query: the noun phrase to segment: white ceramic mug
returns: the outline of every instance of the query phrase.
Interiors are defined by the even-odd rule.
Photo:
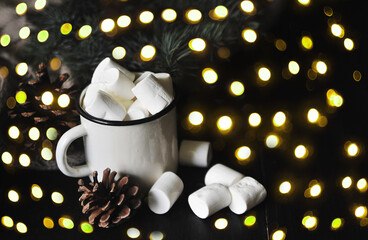
[[[147,187],[152,186],[157,179],[166,171],[176,171],[178,160],[178,147],[177,140],[175,100],[161,112],[147,118],[130,121],[110,121],[94,117],[87,113],[83,108],[83,100],[86,90],[86,88],[82,93],[79,100],[78,109],[80,114],[81,124],[70,129],[62,135],[57,145],[56,152],[56,158],[57,164],[62,173],[68,176],[75,177],[81,177],[90,176],[94,170],[100,173],[107,168],[117,172],[119,176],[126,174],[137,178],[141,183]],[[72,142],[83,136],[86,160],[86,164],[81,166],[70,166],[67,161],[67,149]],[[102,174],[98,175],[101,181]]]

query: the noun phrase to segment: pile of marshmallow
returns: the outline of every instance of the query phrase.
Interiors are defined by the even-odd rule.
[[[148,71],[141,73],[134,73],[129,71],[109,58],[106,58],[99,63],[94,72],[92,78],[91,83],[87,88],[83,102],[83,106],[86,112],[95,117],[102,119],[113,121],[125,121],[143,119],[155,114],[161,111],[169,105],[174,99],[174,93],[172,79],[168,73],[153,73]]]
[[[205,219],[223,208],[228,207],[236,214],[242,214],[262,202],[265,198],[267,194],[266,189],[258,181],[251,177],[242,174],[222,164],[216,164],[207,171],[204,180],[205,186],[189,195],[188,200],[189,205],[193,212],[200,218]],[[163,214],[169,211],[182,192],[184,187],[183,181],[173,172],[165,172],[155,183],[150,190],[148,194],[148,206],[155,214]],[[207,167],[211,159],[211,152],[210,143],[203,141],[195,141],[183,140],[180,147],[179,158],[180,163],[182,164],[200,167]]]

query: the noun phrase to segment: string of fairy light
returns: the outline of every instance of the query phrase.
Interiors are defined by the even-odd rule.
[[[264,136],[264,143],[267,148],[278,149],[282,143],[282,136],[278,133],[289,124],[292,118],[291,114],[285,110],[277,110],[270,119],[265,119],[260,112],[253,112],[249,114],[248,119],[249,128],[257,129],[268,122],[272,124],[275,130]],[[346,51],[355,51],[355,43],[353,39],[347,37],[344,26],[333,19],[333,8],[326,7],[322,10],[328,18],[327,22],[331,35],[342,40],[342,44]],[[133,24],[134,20],[130,15],[121,15],[117,19],[107,18],[101,21],[98,28],[108,36],[114,36],[118,30],[127,28]],[[323,128],[328,124],[328,116],[315,106],[305,110],[305,122]],[[307,71],[307,78],[313,81],[320,75],[325,75],[329,70],[327,59],[315,59],[310,64]],[[308,199],[319,198],[324,191],[324,183],[317,179],[311,179],[304,191],[304,197]],[[254,150],[249,146],[244,145],[236,147],[234,151],[234,157],[241,164],[246,164],[254,159]],[[257,83],[260,87],[265,86],[272,80],[274,74],[267,65],[260,65],[255,69]],[[336,89],[328,89],[325,94],[327,106],[334,109],[342,108],[344,101],[343,96]],[[219,133],[225,135],[231,132],[236,122],[228,115],[217,116],[216,126]],[[295,145],[291,148],[292,154],[298,162],[308,158],[312,152],[313,147],[305,143]],[[188,113],[187,122],[194,127],[201,127],[206,121],[206,114],[200,110],[194,109]],[[183,22],[194,25],[202,21],[204,13],[194,8],[183,11]],[[217,83],[221,77],[213,67],[205,67],[201,73],[201,78],[205,84],[212,85]],[[292,58],[285,66],[282,72],[282,77],[288,79],[301,73],[301,65]],[[315,230],[318,226],[319,220],[313,211],[307,211],[301,219],[302,226],[311,231]],[[20,233],[27,233],[27,225],[22,222],[16,222],[9,216],[2,216],[1,221],[2,225],[8,228],[14,229]],[[277,183],[277,189],[281,196],[292,195],[297,187],[291,179],[285,179]],[[220,5],[208,12],[208,16],[215,21],[224,21],[230,13],[226,6]],[[358,157],[361,151],[361,143],[348,140],[344,145],[344,150],[347,157],[352,158]],[[205,39],[197,37],[188,41],[188,47],[195,53],[200,54],[206,50],[207,44]],[[353,214],[360,222],[360,226],[368,226],[367,207],[363,205],[356,205],[353,209]],[[142,47],[139,54],[141,61],[154,61],[156,53],[156,47],[151,44]],[[246,93],[244,81],[236,80],[229,85],[228,91],[231,96],[238,97]],[[257,42],[258,36],[255,29],[246,28],[238,35],[244,40],[244,44],[252,45]],[[137,15],[136,24],[148,25],[158,18],[151,11],[145,10]],[[299,40],[300,49],[304,51],[312,51],[314,44],[313,37],[309,34],[304,34]],[[178,19],[178,11],[169,8],[162,10],[160,18],[168,24]],[[27,97],[26,92],[20,91],[15,96],[8,99],[7,106],[11,108],[26,101]],[[91,37],[93,28],[89,25],[84,25],[76,30],[76,38],[82,40]],[[239,7],[244,14],[253,15],[257,10],[252,1],[245,0],[239,3]],[[115,46],[110,55],[117,60],[123,60],[127,54],[126,49],[122,46]],[[57,221],[60,227],[68,229],[74,229],[74,223],[71,217],[61,216]],[[39,185],[33,184],[30,192],[32,200],[37,201],[44,197],[43,191]],[[271,239],[276,240],[282,240],[286,238],[287,228],[276,228],[271,233]],[[255,213],[251,212],[244,216],[244,226],[251,228],[256,225],[257,218]],[[342,189],[352,190],[354,185],[354,179],[350,176],[343,176],[340,180]],[[345,220],[341,217],[331,218],[330,230],[335,231],[343,227]],[[368,189],[367,178],[356,179],[355,188],[361,193],[365,193]],[[20,76],[25,76],[28,71],[28,63],[22,62],[16,65],[15,72]],[[44,105],[51,105],[55,100],[52,92],[46,91],[42,95],[41,99]],[[8,193],[9,201],[15,204],[22,200],[20,194],[14,189],[10,189]],[[213,223],[216,229],[221,230],[227,228],[229,221],[225,218],[218,218]],[[287,50],[287,42],[279,38],[274,40],[274,46],[278,51],[283,52]],[[71,23],[65,23],[60,26],[60,33],[64,36],[71,34],[74,27]],[[17,126],[11,126],[8,131],[9,138],[16,139],[21,138],[21,132]],[[69,95],[59,95],[57,102],[60,107],[64,108],[68,106],[70,102]],[[31,30],[27,25],[19,29],[19,38],[25,40],[31,35]],[[133,239],[141,237],[140,229],[132,227],[128,229],[126,233],[128,237]],[[38,140],[41,134],[38,128],[31,127],[27,136],[34,141]],[[26,153],[19,155],[19,163],[24,167],[30,166],[31,158]],[[50,33],[46,30],[42,30],[37,33],[37,39],[41,44],[48,40]],[[222,47],[217,50],[218,56],[223,59],[230,58],[231,52],[227,47]],[[12,41],[9,34],[2,34],[0,38],[0,45],[5,48],[9,46]],[[26,3],[19,3],[14,10],[20,16],[26,14],[28,7]],[[93,228],[88,222],[81,222],[78,228],[85,233],[93,233]],[[58,192],[52,192],[51,198],[54,203],[59,205],[63,203],[63,195]],[[13,162],[13,156],[7,151],[2,154],[1,158],[4,164],[9,165]],[[50,127],[45,134],[50,141],[56,140],[57,129]],[[46,160],[52,159],[53,154],[48,147],[41,149],[41,156]],[[43,222],[44,228],[51,229],[55,226],[54,220],[49,217],[44,217]],[[40,12],[47,4],[46,0],[36,0],[33,8]],[[59,69],[61,65],[61,59],[53,58],[49,63],[53,70]],[[149,234],[150,239],[163,239],[165,235],[159,231],[155,231]],[[354,81],[358,82],[363,78],[359,70],[353,70],[352,77]],[[4,65],[0,70],[0,77],[6,78],[10,72]],[[308,7],[311,0],[296,0],[301,6]]]

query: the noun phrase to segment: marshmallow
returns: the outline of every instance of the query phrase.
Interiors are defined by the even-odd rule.
[[[173,96],[174,94],[172,78],[171,78],[170,74],[166,73],[155,73],[148,71],[141,73],[137,73],[136,77],[137,77],[134,83],[137,84],[140,82],[149,75],[151,74],[155,76],[156,77],[158,81],[167,92],[168,93]]]
[[[122,121],[126,115],[126,111],[125,107],[109,95],[96,87],[91,85],[87,89],[89,93],[88,98],[85,97],[83,104],[84,104],[86,112],[95,117],[107,120],[118,121]]]
[[[220,164],[215,164],[217,165],[212,166],[207,172],[205,176],[205,184],[208,185],[215,183],[219,183],[229,187],[234,184],[240,180],[244,177],[244,175],[224,165]]]
[[[102,81],[104,73],[104,71],[110,68],[117,68],[125,77],[131,81],[133,81],[135,77],[135,74],[129,71],[117,63],[113,61],[109,58],[107,57],[98,64],[94,71],[91,82],[94,83],[96,83]]]
[[[232,197],[232,201],[229,207],[231,211],[237,214],[243,214],[243,213],[257,205],[264,200],[267,194],[266,189],[258,181],[251,177],[245,177],[229,188]]]
[[[222,209],[228,206],[231,202],[231,195],[227,187],[221,184],[215,183],[204,187],[191,194],[188,198],[188,202],[193,212],[200,218],[204,219]]]
[[[200,167],[207,167],[212,159],[212,155],[211,146],[210,142],[204,141],[197,141],[183,140],[181,143],[179,153],[179,160],[181,164]]]
[[[173,172],[164,172],[160,177],[154,184],[150,190],[148,194],[148,206],[154,213],[159,214],[163,214],[169,211],[182,192],[184,187],[182,180]]]
[[[137,84],[149,75],[152,74],[154,75],[154,73],[150,71],[144,71],[146,72],[142,72],[136,73],[136,79],[134,81],[135,84]]]
[[[144,79],[139,82],[136,86],[131,89],[137,98],[147,109],[151,114],[156,114],[162,110],[172,102],[173,96],[168,93],[159,83],[156,77],[152,74],[148,74]]]
[[[139,100],[135,100],[133,104],[128,108],[127,115],[127,120],[133,120],[142,119],[148,117],[150,114],[146,108],[141,104]]]
[[[99,83],[102,89],[103,90],[109,93],[119,100],[129,100],[135,97],[131,89],[136,85],[129,79],[120,71],[116,68],[109,68],[103,72],[103,74]]]

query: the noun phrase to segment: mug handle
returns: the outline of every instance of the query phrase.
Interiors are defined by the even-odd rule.
[[[77,139],[81,137],[86,136],[87,134],[85,127],[83,125],[79,125],[70,129],[63,134],[59,140],[57,144],[56,151],[56,156],[55,154],[57,164],[61,172],[66,175],[72,177],[84,177],[89,175],[92,173],[88,166],[85,164],[86,165],[76,166],[70,166],[67,161],[67,150],[72,142]]]

